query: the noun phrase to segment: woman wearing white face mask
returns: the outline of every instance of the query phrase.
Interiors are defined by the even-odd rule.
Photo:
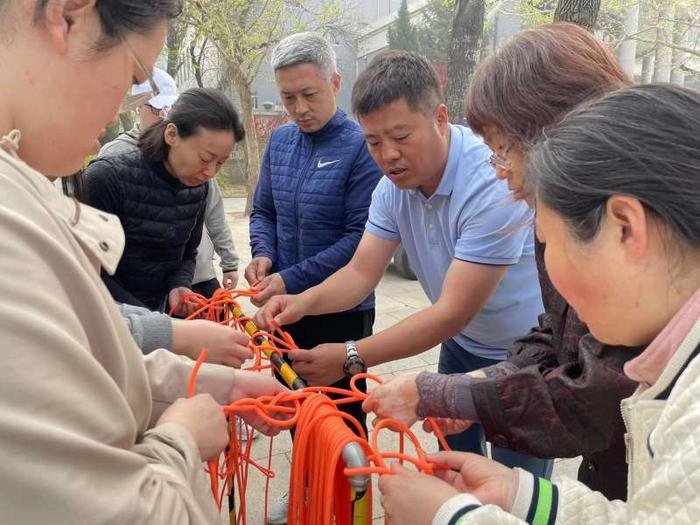
[[[114,272],[123,248],[124,234],[116,218],[66,198],[43,176],[62,177],[77,171],[86,155],[98,152],[97,138],[114,116],[131,83],[145,81],[163,44],[167,19],[180,12],[177,0],[0,0],[0,71],[0,188],[0,331],[3,343],[0,388],[0,410],[3,414],[0,447],[7,454],[0,468],[0,523],[211,523],[217,514],[200,461],[217,455],[227,443],[226,423],[220,405],[240,397],[274,393],[280,388],[274,380],[205,364],[198,383],[202,395],[183,400],[192,362],[161,350],[144,357],[134,343],[98,273],[101,267]]]

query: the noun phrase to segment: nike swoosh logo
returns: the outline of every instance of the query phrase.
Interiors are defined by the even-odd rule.
[[[322,162],[321,160],[318,161],[317,168],[323,168],[330,165],[340,162],[340,159],[331,161],[326,162]]]

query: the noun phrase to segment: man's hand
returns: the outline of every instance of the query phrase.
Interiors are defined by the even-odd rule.
[[[240,368],[245,360],[254,358],[254,353],[247,347],[249,340],[248,335],[229,327],[205,320],[191,320],[187,321],[174,319],[172,324],[173,330],[173,341],[172,348],[175,353],[188,356],[195,361],[204,347],[208,350],[206,362]]]
[[[236,371],[235,384],[230,394],[230,402],[245,398],[255,398],[268,395],[273,396],[281,392],[289,391],[276,378],[256,372]],[[254,411],[247,411],[239,414],[248,424],[263,433],[270,436],[278,434],[281,429],[270,425]],[[279,419],[285,419],[283,416]]]
[[[343,367],[346,357],[346,351],[344,343],[331,343],[329,344],[321,344],[310,350],[302,350],[292,351],[288,353],[288,357],[293,361],[292,367],[307,383],[310,386],[318,385],[325,386],[331,385],[344,377]]]
[[[445,502],[458,493],[454,487],[439,478],[409,470],[398,464],[392,465],[393,474],[381,476],[379,483],[379,489],[382,494],[381,500],[387,522],[391,525],[424,525],[432,523],[434,516]]]
[[[229,290],[234,290],[238,284],[239,276],[237,271],[232,271],[223,273],[222,282],[223,287]]]
[[[173,314],[184,318],[194,313],[197,309],[197,305],[193,304],[185,303],[184,298],[186,294],[192,293],[192,291],[185,287],[178,287],[170,291],[168,296],[169,310],[173,312]]]
[[[256,325],[260,328],[270,330],[274,325],[283,326],[296,322],[306,315],[308,310],[308,305],[305,297],[302,293],[301,295],[278,295],[270,298],[268,302],[257,311],[253,320]]]
[[[267,277],[272,266],[272,260],[267,257],[254,257],[244,271],[244,277],[250,286],[254,286],[266,277]]]
[[[284,281],[279,273],[275,273],[265,278],[253,287],[253,288],[258,294],[251,298],[251,302],[256,306],[260,307],[267,303],[270,298],[274,296],[281,295],[286,293],[286,287]]]
[[[415,372],[402,375],[383,384],[371,391],[367,399],[363,402],[362,407],[365,412],[373,412],[378,416],[377,420],[388,418],[397,419],[410,427],[417,421],[416,408],[419,401],[419,397],[416,379],[419,373]]]
[[[495,504],[508,513],[511,509],[517,492],[519,480],[517,471],[480,455],[454,451],[448,451],[429,456],[428,459],[436,464],[449,466],[449,470],[438,470],[437,475],[459,492],[467,492],[472,494],[484,504]]]

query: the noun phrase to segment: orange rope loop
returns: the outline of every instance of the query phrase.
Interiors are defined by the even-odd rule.
[[[420,472],[430,474],[445,467],[429,462],[416,435],[399,420],[383,419],[375,425],[370,440],[359,422],[351,416],[338,410],[338,405],[366,400],[367,395],[357,387],[357,380],[366,379],[381,384],[384,380],[372,374],[357,374],[351,380],[349,390],[325,386],[317,386],[255,398],[239,399],[222,408],[226,416],[243,416],[255,414],[269,425],[281,429],[296,428],[290,485],[289,525],[324,525],[334,522],[338,525],[353,524],[350,478],[355,476],[392,474],[386,460],[393,459],[412,464]],[[245,446],[240,438],[242,430],[241,424],[232,424],[229,448],[220,467],[218,458],[208,461],[213,497],[220,509],[224,494],[230,494],[235,482],[239,499],[237,525],[246,524],[245,492],[248,480],[248,467],[252,465],[269,480],[275,473],[271,471],[272,439],[267,469],[250,458],[252,443],[250,436]],[[255,296],[254,290],[219,290],[209,300],[198,294],[186,294],[182,301],[198,308],[187,319],[207,319],[245,332],[253,330],[250,318],[243,316],[238,298]],[[248,346],[255,352],[255,364],[247,370],[271,369],[271,364],[263,365],[263,361],[269,361],[260,345],[253,342],[264,338],[267,352],[281,353],[298,349],[290,335],[278,326],[273,326],[273,333],[255,328]],[[351,442],[359,445],[367,456],[368,466],[359,468],[346,467],[342,452]],[[399,452],[381,451],[378,440],[379,434],[387,429],[400,434]],[[194,396],[197,374],[207,354],[204,349],[193,368],[188,387],[188,397]],[[444,450],[450,450],[436,422],[428,419]],[[371,484],[367,484],[368,499],[367,525],[371,525]],[[414,446],[415,457],[404,453],[405,438]],[[342,398],[332,400],[327,394],[339,394]]]

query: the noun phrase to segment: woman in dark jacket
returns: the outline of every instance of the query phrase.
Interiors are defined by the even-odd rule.
[[[88,202],[93,206],[118,216],[125,231],[126,243],[124,254],[114,275],[103,274],[103,279],[116,301],[156,310],[175,309],[177,314],[184,315],[188,311],[182,300],[183,294],[188,292],[192,282],[198,245],[201,239],[208,181],[216,175],[233,150],[236,143],[244,139],[244,133],[238,114],[230,102],[221,92],[210,89],[194,88],[183,93],[164,120],[147,130],[141,135],[138,151],[96,160],[87,169]]]
[[[536,254],[545,312],[529,335],[515,342],[505,362],[464,376],[424,373],[404,376],[376,389],[363,407],[385,417],[401,416],[405,419],[433,416],[453,419],[445,423],[451,433],[464,430],[474,421],[483,425],[486,438],[496,445],[542,457],[583,457],[578,479],[612,499],[624,499],[626,495],[625,431],[620,411],[620,400],[632,394],[635,384],[623,374],[623,363],[636,356],[640,350],[601,344],[589,335],[587,327],[552,285],[544,265],[544,246],[536,242]],[[630,81],[608,48],[590,33],[572,24],[556,23],[519,33],[478,67],[467,94],[466,113],[470,127],[483,137],[494,153],[490,160],[499,179],[506,179],[515,199],[527,199],[524,181],[527,152],[546,128],[556,123],[585,99],[629,85]]]

